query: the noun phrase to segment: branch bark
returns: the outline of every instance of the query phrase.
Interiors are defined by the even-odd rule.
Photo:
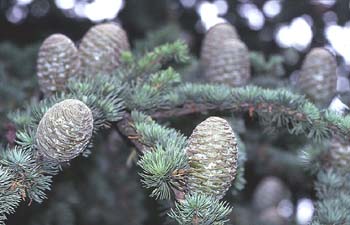
[[[308,123],[314,126],[315,125],[323,123],[327,120],[322,119],[322,115],[320,119],[312,119],[308,118],[308,116],[296,109],[290,108],[284,105],[273,103],[264,102],[256,103],[250,103],[246,102],[229,105],[220,105],[208,104],[196,103],[192,102],[190,103],[186,103],[182,105],[172,109],[166,108],[160,109],[150,114],[152,118],[157,119],[165,119],[171,117],[176,117],[183,116],[196,113],[223,113],[244,112],[248,112],[250,117],[254,117],[254,113],[267,113],[272,115],[275,113],[283,113],[293,119],[297,121]],[[350,139],[350,132],[345,133],[344,131],[333,123],[327,122],[326,126],[329,132],[336,134],[340,137],[342,137],[346,140]]]
[[[128,139],[136,148],[140,154],[142,154],[146,151],[143,144],[139,141],[139,136],[136,131],[133,125],[133,122],[130,113],[126,112],[125,113],[122,120],[118,121],[115,125],[120,134]]]
[[[165,118],[183,116],[196,113],[221,112],[221,113],[238,112],[243,112],[248,111],[251,117],[255,111],[265,112],[272,113],[275,111],[280,111],[295,117],[301,121],[307,121],[306,116],[296,110],[291,109],[282,105],[277,105],[273,103],[260,103],[256,104],[252,103],[244,103],[236,104],[229,106],[215,105],[211,104],[189,103],[185,103],[184,105],[171,109],[161,109],[151,114],[151,117],[155,119],[161,119]]]
[[[154,119],[164,119],[172,117],[177,117],[184,116],[197,113],[228,113],[239,112],[248,112],[250,117],[254,117],[254,113],[267,113],[272,115],[275,113],[281,113],[281,112],[298,121],[312,124],[313,125],[324,122],[322,119],[318,120],[311,120],[304,114],[296,109],[293,109],[281,104],[263,102],[257,103],[250,103],[246,102],[233,104],[229,105],[219,105],[198,103],[190,102],[174,108],[161,108],[156,111],[148,114]],[[125,113],[124,118],[120,121],[116,123],[118,129],[122,135],[126,137],[135,145],[139,152],[143,154],[145,150],[143,145],[138,139],[138,135],[134,128],[130,113]],[[347,138],[350,135],[347,133],[343,133],[340,128],[329,122],[327,125],[328,130],[334,134]]]

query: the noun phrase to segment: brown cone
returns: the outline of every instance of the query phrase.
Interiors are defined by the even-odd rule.
[[[330,52],[323,48],[313,48],[307,55],[303,63],[298,83],[301,90],[303,92],[312,100],[316,103],[321,104],[329,103],[332,98],[336,93],[337,77],[336,70],[337,66],[335,58]]]
[[[69,38],[64,35],[60,34],[53,34],[46,39],[41,46],[39,52],[37,62],[37,73],[39,84],[41,90],[45,95],[49,95],[53,92],[57,91],[61,91],[65,89],[67,80],[72,77],[79,75],[80,61],[78,54],[78,51],[73,42]]]
[[[81,42],[79,49],[82,64],[83,76],[93,76],[97,74],[109,74],[113,73],[120,63],[120,56],[123,51],[129,51],[129,44],[126,32],[122,28],[116,24],[110,23],[105,23],[93,27],[86,33]]]
[[[346,143],[343,143],[345,142],[337,139],[339,138],[333,138],[330,143],[329,155],[330,157],[332,166],[338,168],[349,171],[348,166],[349,168],[350,158],[350,145]]]
[[[73,99],[68,99],[54,105],[45,113],[38,126],[35,139],[38,152],[43,156],[54,161],[62,162],[71,160],[76,157],[82,152],[84,151],[90,141],[93,129],[93,118],[91,110],[81,101]]]
[[[244,43],[239,40],[235,39],[230,39],[224,41],[214,49],[210,52],[211,56],[207,63],[203,65],[205,78],[209,81],[214,83],[218,83],[225,84],[235,87],[239,86],[243,86],[247,84],[250,78],[250,64],[249,53],[247,48]]]
[[[210,61],[211,61],[213,55],[212,54],[215,49],[225,41],[231,39],[235,39],[239,40],[239,37],[235,28],[235,27],[228,23],[220,23],[212,27],[206,32],[202,45],[201,53],[201,57],[200,57],[203,64],[204,65]]]

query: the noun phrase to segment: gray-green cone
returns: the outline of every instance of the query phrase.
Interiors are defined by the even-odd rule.
[[[316,103],[321,104],[329,103],[332,98],[336,92],[337,80],[336,67],[337,69],[336,59],[330,52],[323,48],[313,48],[307,55],[303,63],[299,79],[298,84],[302,92],[303,92],[312,100]]]
[[[69,38],[64,35],[60,34],[53,34],[46,39],[41,46],[39,52],[37,62],[37,73],[40,89],[46,96],[56,91],[60,91],[65,89],[67,80],[72,77],[79,75],[80,64],[80,60],[78,55],[78,51],[73,42]]]
[[[335,138],[333,138],[330,143],[329,154],[331,160],[331,164],[339,168],[349,170],[348,168],[350,164],[350,145],[345,143],[342,143],[342,141],[338,140]]]
[[[185,153],[188,155],[190,168],[188,174],[188,182],[187,184],[189,193],[200,193],[213,196],[218,199],[221,199],[229,188],[236,175],[237,167],[237,145],[235,135],[233,131],[226,120],[218,117],[209,117],[195,128],[189,139],[189,143]]]
[[[83,75],[86,76],[86,75],[93,76],[97,74],[110,74],[119,66],[120,62],[120,58],[121,52],[130,50],[129,44],[126,32],[122,28],[116,24],[110,23],[105,23],[93,27],[86,33],[81,42],[79,49],[82,65]]]
[[[212,27],[206,32],[202,45],[201,54],[200,58],[201,58],[202,65],[205,65],[213,59],[211,58],[215,55],[214,53],[218,46],[222,44],[224,40],[225,41],[231,39],[238,39],[239,41],[239,37],[236,31],[235,27],[228,23],[220,23]]]
[[[43,156],[49,159],[60,162],[68,161],[78,156],[82,152],[84,151],[88,144],[92,135],[93,127],[93,118],[91,110],[81,101],[73,99],[67,99],[54,105],[45,113],[38,126],[35,139],[38,152]]]
[[[207,60],[206,64],[203,64],[204,73],[206,80],[214,83],[218,83],[225,84],[236,87],[239,86],[243,86],[247,84],[250,78],[250,64],[249,53],[247,48],[244,43],[239,40],[235,39],[230,39],[224,41],[215,47],[211,53],[210,60]]]

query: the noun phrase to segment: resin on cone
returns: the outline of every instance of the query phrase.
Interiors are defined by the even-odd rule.
[[[60,34],[53,34],[46,39],[41,46],[39,52],[37,62],[37,73],[39,85],[41,90],[45,95],[49,95],[53,92],[57,91],[61,91],[65,89],[67,81],[70,78],[79,75],[80,61],[77,49],[74,44],[69,38],[64,35]]]
[[[60,162],[68,161],[76,157],[85,150],[89,143],[93,130],[93,118],[91,110],[81,101],[73,99],[67,99],[54,105],[45,113],[38,126],[35,139],[37,148],[39,153],[46,158]]]
[[[235,28],[235,27],[228,23],[220,23],[216,25],[215,25],[208,30],[205,35],[202,45],[201,52],[201,56],[200,56],[202,64],[205,65],[210,61],[211,61],[215,51],[216,51],[217,47],[223,43],[223,41],[229,40],[232,39],[238,39],[239,41],[239,37]]]
[[[247,48],[244,43],[239,40],[231,39],[229,40],[223,41],[220,45],[216,46],[215,52],[214,50],[211,55],[211,59],[203,66],[204,70],[205,79],[211,82],[216,83],[226,84],[234,87],[243,86],[247,84],[250,78],[250,64],[249,53]]]
[[[112,23],[105,23],[93,27],[86,33],[81,42],[79,49],[82,64],[83,76],[93,76],[97,74],[109,74],[113,73],[120,63],[120,56],[123,51],[129,51],[129,44],[126,32],[122,28],[116,24]]]
[[[232,129],[226,120],[218,117],[209,117],[195,128],[189,139],[189,143],[185,153],[188,155],[190,168],[188,174],[188,180],[187,187],[189,193],[200,193],[213,196],[218,199],[221,199],[229,188],[236,175],[237,167],[237,144],[235,135]]]
[[[324,104],[329,103],[332,98],[336,94],[337,81],[337,77],[336,70],[337,66],[335,57],[328,51],[323,48],[313,48],[307,55],[303,63],[298,83],[301,90],[303,92],[313,101],[318,104]]]

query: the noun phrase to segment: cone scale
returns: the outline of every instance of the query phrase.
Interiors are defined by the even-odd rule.
[[[337,77],[336,70],[337,66],[335,58],[330,52],[323,48],[313,48],[307,55],[303,63],[298,83],[301,90],[304,93],[312,100],[316,103],[320,104],[324,104],[329,103],[332,98],[336,93],[337,81]]]
[[[224,41],[218,46],[216,48],[212,53],[211,58],[206,64],[203,64],[204,72],[205,79],[213,83],[226,84],[235,87],[243,86],[247,84],[250,78],[250,66],[249,53],[247,48],[244,43],[239,40],[233,39]]]
[[[120,56],[123,51],[129,51],[129,44],[126,32],[122,28],[116,24],[112,23],[107,23],[93,26],[83,37],[79,47],[79,51],[81,59],[82,64],[83,76],[93,76],[97,74],[111,74],[119,66],[120,62]]]
[[[331,163],[334,167],[344,169],[348,171],[349,171],[348,167],[350,162],[350,145],[346,143],[343,143],[345,142],[337,139],[338,138],[334,138],[330,141],[329,154],[329,158],[331,161]]]
[[[223,197],[230,186],[236,175],[237,167],[237,145],[235,135],[227,121],[218,117],[209,117],[195,128],[189,139],[189,144],[186,150],[186,154],[188,155],[190,168],[188,174],[188,180],[187,187],[189,193],[199,193],[213,196],[219,200]]]
[[[68,161],[76,157],[85,150],[89,143],[92,135],[93,127],[93,119],[91,110],[81,101],[73,99],[68,99],[54,105],[45,113],[38,126],[35,139],[37,149],[40,154],[46,158],[54,161],[63,162]]]
[[[68,79],[79,75],[80,65],[80,61],[77,49],[74,44],[69,38],[64,35],[60,34],[53,34],[46,39],[41,46],[39,51],[37,63],[37,75],[41,91],[46,95],[50,95],[52,93],[56,91],[61,91],[65,89]]]
[[[228,23],[220,23],[210,28],[206,33],[202,44],[201,55],[201,60],[203,65],[211,61],[213,54],[213,52],[217,47],[218,46],[222,44],[222,42],[231,39],[235,39],[239,40],[239,37],[235,28],[235,27]]]

